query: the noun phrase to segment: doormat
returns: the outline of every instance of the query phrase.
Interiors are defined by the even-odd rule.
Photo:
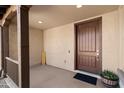
[[[96,85],[97,82],[97,78],[86,75],[78,73],[73,77],[76,79],[86,82],[91,84]]]

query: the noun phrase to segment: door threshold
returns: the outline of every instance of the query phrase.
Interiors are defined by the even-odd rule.
[[[83,71],[78,70],[74,70],[74,72],[83,74],[91,76],[96,78],[101,79],[100,75],[98,75],[91,73]]]

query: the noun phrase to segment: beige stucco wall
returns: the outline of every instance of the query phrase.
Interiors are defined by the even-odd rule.
[[[124,72],[124,6],[120,6],[119,9],[119,20],[120,28],[119,26],[120,32],[120,59],[119,68],[121,68]]]
[[[46,52],[46,58],[47,64],[55,66],[69,70],[73,71],[74,69],[74,23],[72,23],[58,27],[50,29],[44,31],[44,48]],[[108,69],[116,72],[117,67],[118,69],[119,63],[119,50],[120,46],[119,41],[119,37],[118,18],[118,11],[115,11],[101,15],[102,17],[102,50],[103,48],[102,56],[103,54],[102,62],[103,70],[106,69]],[[69,55],[68,50],[70,50],[70,54]],[[65,61],[66,59],[66,63]]]
[[[103,56],[102,55],[103,59],[103,63],[102,66],[103,64],[103,69],[107,69],[109,70],[116,71],[118,67],[120,59],[119,61],[120,54],[120,50],[119,52],[120,47],[119,36],[120,38],[119,34],[120,35],[118,24],[119,24],[118,13],[118,11],[113,11],[115,12],[108,13],[103,15],[102,18],[103,16],[102,29],[102,44],[103,54],[102,52]]]
[[[41,54],[43,47],[43,41],[42,43],[43,40],[42,35],[42,31],[37,29],[31,28],[30,27],[29,35],[29,39],[30,53],[30,66],[32,66],[36,64],[40,64],[41,62]]]
[[[30,51],[29,49],[30,55],[30,66],[41,63],[41,53],[43,44],[42,43],[42,31],[37,29],[31,28],[29,30],[29,47]],[[18,60],[18,55],[17,40],[17,26],[14,24],[10,24],[9,31],[9,52],[10,58],[15,59],[13,60]]]
[[[46,52],[46,60],[47,64],[62,68],[69,70],[72,70],[73,72],[74,66],[74,29],[73,24],[68,24],[63,26],[62,26],[51,29],[44,31],[44,49]],[[70,55],[68,52],[70,49]]]

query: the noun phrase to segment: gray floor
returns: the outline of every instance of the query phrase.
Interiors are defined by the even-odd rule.
[[[8,86],[6,82],[5,79],[1,78],[0,78],[0,88],[9,88],[9,84]]]
[[[30,69],[30,87],[35,88],[100,88],[104,87],[101,83],[101,81],[99,80],[97,80],[97,84],[96,86],[85,82],[83,82],[79,80],[73,78],[73,77],[76,73],[69,71],[57,68],[52,66],[46,65],[47,66],[43,65],[45,66],[39,65],[34,65],[36,66],[32,66]]]

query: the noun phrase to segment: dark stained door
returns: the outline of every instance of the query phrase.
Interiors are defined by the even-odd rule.
[[[101,61],[102,57],[101,55],[102,49],[102,39],[101,41],[102,36],[101,33],[102,35],[101,28],[101,18],[99,18],[85,22],[77,24],[76,25],[76,42],[77,46],[76,51],[77,49],[76,53],[77,52],[76,69],[85,71],[97,74],[102,70],[102,59]]]

